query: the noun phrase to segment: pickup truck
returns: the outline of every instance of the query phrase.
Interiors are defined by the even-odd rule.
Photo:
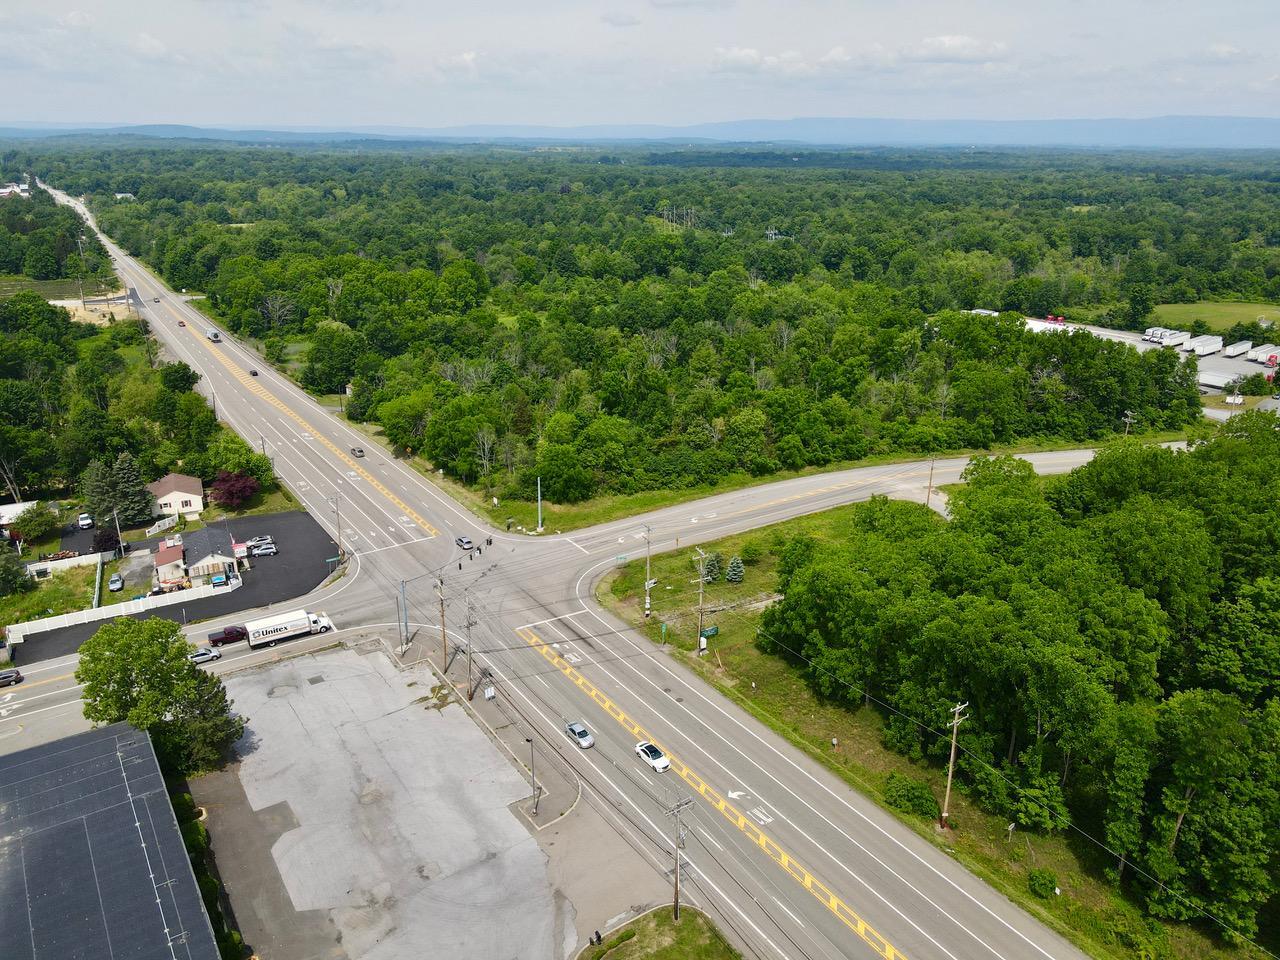
[[[247,637],[247,631],[244,626],[234,625],[229,625],[207,635],[208,643],[215,647],[240,641]]]

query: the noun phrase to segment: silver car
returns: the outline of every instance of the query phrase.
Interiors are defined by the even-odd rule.
[[[574,721],[566,724],[565,729],[566,734],[578,745],[580,749],[588,749],[594,745],[594,738],[586,726],[579,721]]]
[[[188,655],[188,659],[195,664],[201,664],[215,661],[221,658],[221,651],[206,645],[202,645]]]
[[[120,573],[113,573],[109,579],[108,584],[108,588],[110,592],[117,592],[122,590],[124,586],[124,580]]]

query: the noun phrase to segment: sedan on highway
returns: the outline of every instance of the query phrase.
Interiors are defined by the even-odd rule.
[[[574,721],[566,724],[565,729],[567,735],[578,745],[580,749],[588,749],[594,745],[594,738],[585,725],[579,721]]]
[[[181,327],[185,327],[186,325],[185,321],[183,320],[179,320],[178,322],[178,326]]]
[[[195,664],[201,664],[218,660],[222,656],[221,651],[209,646],[201,646],[189,654],[188,659]]]
[[[363,448],[359,447],[351,447],[351,453],[354,457],[361,458],[365,457],[365,452]]]
[[[670,767],[670,761],[660,748],[648,741],[641,741],[635,745],[635,753],[657,773],[666,772]]]
[[[466,536],[460,536],[455,539],[456,544],[460,549],[467,550],[473,550],[474,545],[471,539]]]
[[[17,684],[23,681],[23,676],[17,668],[0,670],[0,687],[4,687]]]
[[[156,297],[152,299],[154,303],[160,303],[160,297]]]

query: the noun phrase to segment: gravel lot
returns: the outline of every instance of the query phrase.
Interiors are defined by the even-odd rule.
[[[339,650],[296,658],[227,678],[228,691],[250,722],[235,766],[192,783],[193,795],[210,810],[209,825],[220,871],[247,943],[259,954],[278,960],[349,957],[371,960],[420,960],[425,956],[483,960],[563,957],[574,941],[572,908],[551,889],[546,855],[508,806],[528,796],[528,784],[458,705],[439,706],[433,695],[433,678],[426,670],[398,672],[384,654]]]

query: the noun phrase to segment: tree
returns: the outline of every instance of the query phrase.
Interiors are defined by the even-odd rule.
[[[165,388],[176,393],[191,392],[202,376],[183,361],[163,364],[159,369],[160,381]]]
[[[704,580],[709,583],[718,581],[721,577],[723,572],[723,559],[720,553],[716,552],[712,552],[704,557],[702,571]]]
[[[114,489],[114,501],[113,506],[118,512],[118,518],[122,526],[143,523],[151,518],[154,498],[144,485],[133,457],[127,452],[123,452],[117,458],[111,472]]]
[[[47,504],[37,501],[16,516],[10,527],[10,536],[28,543],[42,539],[54,531],[59,526],[59,518]]]
[[[220,471],[212,485],[210,494],[212,501],[226,508],[235,509],[258,493],[260,486],[256,478],[245,473],[230,473],[226,471]]]
[[[735,555],[730,560],[725,579],[731,583],[740,583],[744,580],[745,572],[744,563],[742,557]]]
[[[75,679],[84,686],[84,716],[94,723],[105,724],[123,721],[150,732],[162,767],[170,775],[187,775],[214,767],[243,732],[245,719],[234,715],[221,680],[189,661],[190,647],[177,623],[156,617],[140,620],[121,617],[102,626],[81,648]]]
[[[100,460],[95,459],[88,464],[81,476],[79,488],[79,495],[87,511],[99,518],[107,517],[115,507],[115,484],[109,467]]]
[[[486,424],[477,429],[475,435],[476,461],[485,485],[486,495],[490,490],[490,478],[495,459],[496,433],[490,425]]]
[[[22,561],[15,551],[5,549],[0,551],[0,597],[6,597],[15,594],[27,592],[35,589],[36,585],[32,577],[28,574]]]
[[[120,548],[120,539],[113,525],[95,528],[92,544],[94,552],[101,553],[111,553]]]

